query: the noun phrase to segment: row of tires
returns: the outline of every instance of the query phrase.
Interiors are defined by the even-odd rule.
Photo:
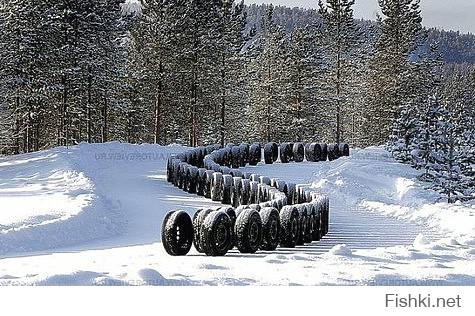
[[[293,161],[300,162],[305,158],[309,161],[320,161],[349,154],[348,145],[296,144],[286,143],[279,145],[270,142],[262,148],[260,144],[229,145],[223,148],[218,145],[197,148],[170,158],[167,164],[167,180],[187,192],[200,195],[233,206],[218,210],[201,210],[196,213],[192,221],[184,211],[171,211],[163,221],[162,238],[166,251],[172,255],[183,255],[189,252],[192,242],[198,251],[213,256],[222,255],[235,246],[243,253],[253,253],[259,249],[272,250],[279,244],[284,247],[293,247],[300,243],[318,240],[328,231],[329,203],[326,197],[307,191],[301,186],[255,174],[243,173],[239,168],[248,165],[257,165],[261,160],[264,151],[264,161],[268,164],[277,161],[279,157],[282,163]],[[254,210],[254,216],[245,215],[240,219],[243,210]],[[222,215],[213,215],[210,220],[205,220],[209,215],[217,212]],[[269,226],[274,234],[267,234]],[[269,215],[273,224],[267,224]],[[289,209],[290,205],[295,205],[295,209]],[[257,219],[260,215],[260,225]]]
[[[192,218],[184,211],[172,211],[167,214],[162,226],[162,242],[168,254],[175,256],[182,256],[188,254],[193,244],[198,252],[211,256],[222,256],[235,247],[242,253],[254,253],[259,250],[272,251],[278,247],[293,248],[298,245],[320,240],[328,231],[328,199],[323,198],[299,205],[287,205],[282,207],[280,211],[273,207],[243,206],[237,208],[229,207],[224,207],[217,209],[206,209],[198,210]]]

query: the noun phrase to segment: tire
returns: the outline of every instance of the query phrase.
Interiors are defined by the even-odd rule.
[[[258,192],[258,187],[259,183],[255,181],[251,181],[250,184],[250,191],[249,200],[249,204],[257,204],[258,202],[259,195]]]
[[[321,238],[321,232],[320,217],[319,204],[314,202],[311,203],[312,209],[312,213],[311,217],[312,223],[312,241],[319,241]]]
[[[198,173],[198,168],[194,166],[192,166],[188,168],[189,173],[188,184],[187,192],[191,194],[193,194],[197,193]]]
[[[288,183],[287,186],[287,202],[290,206],[291,205],[295,204],[296,198],[296,185],[292,183]]]
[[[322,235],[324,236],[328,234],[329,230],[329,202],[328,198],[325,198],[323,204],[323,213],[322,211],[323,222]]]
[[[320,144],[321,148],[321,154],[320,161],[327,161],[328,159],[328,148],[327,144]]]
[[[213,176],[214,172],[211,170],[207,170],[206,173],[206,181],[204,191],[204,197],[210,199],[211,199],[211,190],[213,183]]]
[[[231,158],[232,156],[231,162],[232,168],[234,168],[235,169],[240,167],[241,165],[241,155],[239,146],[235,146],[231,148]]]
[[[311,155],[312,151],[310,149],[311,144],[307,144],[309,143],[305,144],[305,158],[307,161],[308,162],[313,162],[315,161],[313,156]]]
[[[350,149],[348,144],[344,143],[342,144],[340,144],[339,147],[340,154],[342,157],[346,157],[350,156]]]
[[[295,162],[299,163],[304,161],[305,155],[305,148],[303,143],[295,143],[293,146],[293,158]]]
[[[203,196],[205,195],[206,179],[206,169],[202,168],[201,168],[199,169],[198,170],[198,176],[197,187],[196,192],[198,196]]]
[[[251,174],[250,179],[251,181],[260,182],[260,175],[256,174]]]
[[[240,201],[240,205],[245,205],[249,204],[250,196],[250,180],[248,179],[242,179],[242,188]]]
[[[230,175],[234,177],[238,177],[243,178],[243,174],[242,171],[241,171],[237,169],[231,169],[230,171]]]
[[[330,144],[332,145],[328,145],[328,158],[331,162],[332,161],[336,160],[340,158],[340,154],[339,145],[335,144]]]
[[[229,175],[231,171],[231,169],[229,167],[223,166],[221,168],[221,173],[224,175]]]
[[[292,157],[292,148],[290,144],[288,143],[282,143],[280,147],[280,159],[282,163],[288,163],[291,161]]]
[[[185,171],[186,173],[185,168],[187,165],[187,164],[182,162],[182,163],[179,164],[178,171],[178,183],[177,187],[180,189],[183,189],[185,182],[185,175],[186,177]]]
[[[168,183],[172,183],[173,181],[173,161],[175,157],[172,156],[167,159],[167,172],[166,177],[167,175],[167,181]]]
[[[264,176],[260,176],[258,180],[260,182],[258,183],[269,185],[271,185],[271,179],[268,177]]]
[[[279,148],[278,144],[274,143],[272,143],[272,158],[273,162],[276,162],[278,160],[279,154]]]
[[[220,173],[215,172],[214,174],[213,172],[213,183],[211,187],[211,199],[214,201],[222,201],[223,195],[222,189],[223,187],[223,175]]]
[[[294,202],[294,204],[301,204],[306,202],[305,193],[305,188],[301,185],[297,185],[296,188],[296,193],[295,197],[296,199]]]
[[[274,161],[275,163],[274,156],[274,152],[277,145],[276,143],[270,142],[272,143],[267,143],[264,147],[264,160],[266,164],[273,164]]]
[[[299,220],[299,214],[297,210],[294,206],[284,206],[280,212],[281,233],[280,242],[280,246],[287,248],[293,248],[297,245],[298,235],[299,228],[298,230]]]
[[[316,143],[313,143],[309,145],[308,149],[309,151],[308,156],[309,156],[311,160],[309,161],[314,162],[319,162],[321,159],[322,152],[321,145]]]
[[[261,147],[260,145],[256,143],[257,144],[252,144],[249,149],[249,164],[252,166],[256,166],[261,160]]]
[[[285,193],[287,196],[288,188],[288,187],[285,181],[281,180],[278,180],[276,184],[276,188],[281,192]]]
[[[259,204],[260,203],[267,202],[269,198],[268,193],[268,186],[264,184],[258,184],[258,196],[257,200]]]
[[[274,208],[263,208],[260,212],[262,223],[262,232],[263,236],[262,243],[260,249],[267,251],[274,251],[277,247],[280,241],[280,218],[278,210]]]
[[[242,192],[242,178],[238,177],[234,177],[233,180],[233,188],[232,205],[233,207],[237,207],[240,205]]]
[[[249,161],[249,144],[242,143],[244,144],[239,145],[240,153],[240,165],[241,167],[245,167]]]
[[[304,205],[305,209],[306,209],[307,219],[306,229],[304,233],[304,243],[309,244],[307,243],[312,243],[313,239],[313,231],[314,215],[312,212],[312,207],[311,203],[308,203]]]
[[[297,245],[304,245],[305,243],[305,235],[307,231],[308,218],[307,211],[304,205],[298,205],[299,219],[298,238]]]
[[[184,166],[183,173],[183,179],[182,190],[185,190],[183,191],[188,192],[189,188],[190,172],[191,165],[187,164]]]
[[[259,248],[262,242],[262,222],[261,218],[259,214],[256,210],[250,209],[246,209],[241,212],[237,218],[235,226],[236,245],[238,249],[241,253],[255,253]]]
[[[193,242],[195,249],[200,253],[204,253],[203,246],[202,248],[200,237],[200,233],[202,225],[205,219],[213,210],[211,209],[206,209],[202,210],[199,210],[194,214],[193,219],[193,236],[194,234]]]
[[[220,210],[224,211],[229,217],[231,221],[232,227],[231,231],[232,237],[232,242],[230,246],[229,250],[233,249],[235,245],[234,226],[237,218],[236,211],[234,208],[230,207],[224,207],[220,209]]]
[[[228,215],[222,211],[212,211],[205,219],[201,227],[200,234],[200,243],[204,253],[208,256],[224,256],[232,247],[233,239],[232,228],[232,222]]]
[[[162,225],[162,242],[167,253],[173,256],[184,256],[190,251],[193,241],[193,224],[190,216],[185,211],[176,211],[170,213],[165,216],[165,219]]]
[[[223,179],[222,196],[222,203],[225,204],[232,205],[233,197],[233,177],[230,175],[223,175]]]

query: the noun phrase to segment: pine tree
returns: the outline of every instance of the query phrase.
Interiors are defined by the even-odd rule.
[[[405,92],[408,70],[410,66],[410,58],[417,47],[420,39],[422,27],[419,5],[419,0],[378,0],[384,18],[380,21],[381,33],[376,48],[376,52],[371,64],[371,83],[370,94],[368,102],[370,106],[367,114],[369,141],[373,144],[381,144],[387,142],[391,134],[393,125],[398,116],[402,104],[409,101]]]
[[[269,5],[262,20],[261,30],[262,29],[258,44],[255,47],[259,52],[256,58],[251,61],[250,70],[252,78],[251,96],[250,119],[253,129],[252,138],[261,141],[281,140],[283,128],[287,123],[283,114],[283,104],[285,100],[285,88],[282,84],[285,71],[287,56],[286,45],[284,34],[280,27],[276,25],[273,19],[274,7]]]

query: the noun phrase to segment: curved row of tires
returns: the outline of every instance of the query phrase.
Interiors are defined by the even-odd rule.
[[[170,158],[167,163],[167,181],[189,193],[196,194],[229,205],[216,209],[202,209],[197,211],[192,218],[185,211],[172,211],[167,214],[162,225],[162,242],[167,253],[174,256],[187,255],[193,244],[198,252],[211,256],[222,256],[235,247],[242,253],[254,253],[260,249],[269,251],[274,250],[279,246],[289,248],[319,240],[328,232],[329,214],[329,201],[327,197],[307,190],[302,186],[256,174],[244,173],[238,168],[248,165],[257,165],[262,159],[262,152],[266,164],[274,163],[280,158],[281,162],[323,161],[327,159],[333,160],[350,153],[348,145],[335,145],[291,143],[284,143],[279,146],[275,143],[268,143],[262,148],[260,144],[242,144],[238,146],[231,144],[223,148],[218,145],[196,148]]]

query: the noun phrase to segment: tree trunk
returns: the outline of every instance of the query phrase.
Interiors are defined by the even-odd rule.
[[[86,126],[87,142],[90,143],[92,142],[92,120],[91,116],[92,98],[92,79],[93,81],[91,66],[88,66],[88,85],[87,92],[88,90],[86,114],[87,118]]]
[[[102,134],[102,143],[106,143],[108,140],[108,101],[107,97],[104,97],[104,104],[102,114],[103,119]]]

